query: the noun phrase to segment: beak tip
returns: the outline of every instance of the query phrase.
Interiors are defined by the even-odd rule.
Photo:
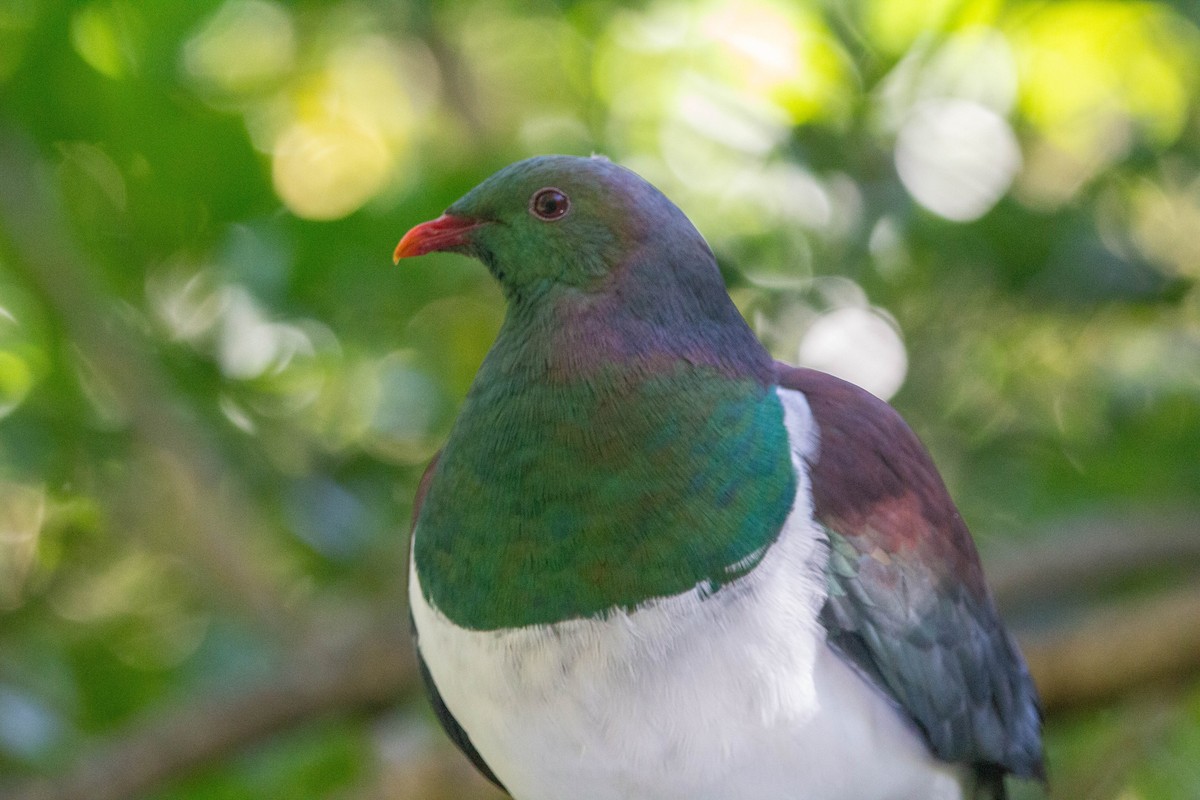
[[[421,226],[418,226],[404,235],[395,248],[393,254],[393,263],[398,264],[401,259],[422,254],[425,251],[418,246],[420,243],[420,232]]]
[[[410,229],[399,242],[393,254],[393,261],[398,264],[401,259],[418,256],[437,251],[456,250],[469,242],[468,236],[471,231],[483,224],[480,220],[444,214],[440,217]]]

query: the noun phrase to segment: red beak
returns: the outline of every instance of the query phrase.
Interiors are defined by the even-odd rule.
[[[404,235],[394,251],[394,262],[398,263],[400,259],[423,255],[431,252],[453,250],[469,244],[469,232],[487,223],[481,220],[444,214],[438,218],[415,226]]]

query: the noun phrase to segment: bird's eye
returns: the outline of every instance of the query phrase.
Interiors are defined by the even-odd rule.
[[[563,217],[567,212],[570,206],[570,202],[567,196],[556,188],[548,187],[537,191],[530,200],[530,209],[533,214],[544,221],[554,221]]]

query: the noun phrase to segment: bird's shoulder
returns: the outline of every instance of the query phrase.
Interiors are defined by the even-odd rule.
[[[898,412],[887,403],[854,384],[816,370],[778,364],[779,387],[802,393],[809,404],[817,431],[818,444],[808,459],[815,516],[876,555],[913,555],[926,570],[956,579],[976,596],[986,595],[986,586],[975,545],[929,453]]]

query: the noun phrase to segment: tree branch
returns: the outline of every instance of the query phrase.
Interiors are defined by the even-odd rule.
[[[1021,644],[1047,713],[1102,703],[1129,690],[1176,680],[1200,672],[1200,587],[1193,586],[1165,593],[1124,606],[1093,613],[1076,627],[1021,637]]]
[[[10,800],[127,800],[146,793],[281,732],[317,718],[350,714],[384,707],[413,692],[417,680],[407,630],[378,626],[331,653],[305,651],[297,653],[272,680],[263,684],[196,699],[143,720],[109,742],[98,746],[64,775],[0,788],[0,795]]]
[[[1176,511],[1116,512],[1082,517],[1058,524],[1053,532],[1039,538],[1036,544],[1022,546],[1010,555],[987,559],[986,566],[988,581],[1001,608],[1010,611],[1038,605],[1047,600],[1095,594],[1133,575],[1161,571],[1200,570],[1200,509],[1182,509]]]

